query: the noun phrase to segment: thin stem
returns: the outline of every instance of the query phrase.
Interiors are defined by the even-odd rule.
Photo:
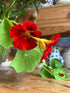
[[[15,22],[16,21],[11,20],[11,22],[17,25],[18,24],[20,24]]]
[[[11,4],[7,10],[7,11],[4,12],[1,18],[2,20],[4,18],[5,14],[7,14],[8,12],[8,16],[9,18],[9,12],[15,3],[16,0],[13,0]]]
[[[46,67],[47,65],[46,63],[45,60],[42,60],[42,62],[43,62]]]
[[[46,71],[48,71],[51,75],[54,75],[54,73],[51,71],[51,69],[48,67],[48,65],[46,64],[45,60],[42,61],[44,63],[45,67],[43,66],[43,67]],[[45,68],[45,67],[47,67]]]
[[[48,69],[43,66],[43,68],[47,71],[52,75],[54,74],[52,73],[48,70]]]

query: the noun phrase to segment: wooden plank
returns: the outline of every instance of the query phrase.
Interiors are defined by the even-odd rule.
[[[52,26],[46,26],[45,24],[44,26],[40,26],[39,29],[42,32],[42,34],[44,37],[45,35],[52,35],[57,33],[63,33],[69,31],[70,32],[70,27],[69,26],[67,26],[64,24],[62,26],[60,25],[58,26],[56,25],[54,26],[53,24]],[[65,26],[64,25],[65,25]]]
[[[49,36],[54,34],[59,33],[62,35],[61,33],[63,33],[64,35],[64,33],[69,31],[70,33],[70,4],[67,4],[63,5],[57,5],[46,7],[40,8],[39,10],[39,14],[37,19],[37,23],[40,31],[41,30],[42,31],[42,35],[45,36]],[[66,35],[66,37],[70,37],[70,35]],[[65,35],[64,36],[65,38]]]
[[[53,19],[58,18],[63,18],[68,16],[69,18],[70,10],[70,4],[64,4],[66,5],[63,4],[61,5],[55,5],[47,7],[39,8],[39,11],[38,20],[43,19],[52,19],[55,18]]]
[[[47,25],[58,23],[57,24],[61,23],[59,24],[64,23],[70,23],[70,19],[66,17],[62,18],[55,18],[49,19],[37,20],[37,24],[40,25],[46,24]]]
[[[41,7],[37,8],[39,9],[39,13],[38,17],[36,13],[35,15],[35,11],[32,9],[33,10],[29,9],[27,11],[26,10],[27,16],[25,16],[23,20],[25,21],[26,20],[32,21],[37,23],[38,27],[38,29],[42,32],[42,36],[48,36],[58,33],[62,34],[60,35],[63,37],[70,37],[69,33],[68,35],[64,36],[66,35],[62,35],[63,34],[66,32],[70,33],[68,32],[70,32],[70,4],[59,4],[61,5],[56,5],[45,7]]]

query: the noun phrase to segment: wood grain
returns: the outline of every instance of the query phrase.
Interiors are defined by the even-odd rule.
[[[24,17],[22,21],[26,21],[27,20],[32,21],[37,23],[38,27],[38,28],[42,33],[42,37],[47,37],[45,38],[49,37],[50,39],[50,36],[54,35],[52,34],[60,33],[61,35],[61,37],[70,37],[70,34],[67,33],[70,33],[70,4],[59,4],[61,5],[56,5],[45,7],[41,7],[37,8],[39,9],[39,12],[38,17],[36,13],[35,15],[35,11],[32,9],[33,10],[29,9],[27,10],[26,13],[28,15],[24,16]],[[66,36],[63,34],[66,33]]]
[[[49,36],[49,37],[53,35],[53,34],[60,33],[62,37],[70,37],[70,34],[66,34],[66,36],[64,35],[62,35],[66,32],[70,32],[70,4],[64,4],[66,5],[62,4],[64,5],[56,5],[48,7],[40,8],[39,10],[39,14],[37,19],[37,23],[40,31],[41,30],[42,31],[42,35],[45,36]]]
[[[21,72],[23,73],[17,73],[12,69],[10,69],[10,73],[9,73],[5,75],[0,77],[0,93],[70,93],[70,81],[59,80],[49,79],[48,78],[46,79],[41,78],[41,76],[39,74],[39,69],[34,69],[36,70],[31,73]]]

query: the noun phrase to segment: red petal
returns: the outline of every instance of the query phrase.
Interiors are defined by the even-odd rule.
[[[48,55],[47,51],[45,51],[41,59],[42,61],[44,59],[45,61],[46,59],[48,56]]]
[[[24,47],[26,50],[30,50],[36,47],[37,45],[36,40],[35,40],[32,38],[28,38],[24,41],[25,43],[24,42]]]
[[[24,26],[23,28],[21,24],[20,24],[13,26],[10,30],[10,37],[16,37],[22,34],[20,33],[23,32],[27,30]]]
[[[50,54],[52,50],[52,48],[51,47],[47,47],[47,51],[49,55]]]
[[[38,29],[36,24],[32,22],[28,21],[26,21],[23,23],[23,27],[24,25],[27,29],[28,30],[37,30]]]
[[[25,38],[19,37],[15,37],[13,41],[13,43],[14,47],[19,49],[20,50],[27,49],[25,50],[30,50],[36,47],[37,45],[36,40],[35,40],[32,38]]]
[[[28,31],[30,32],[32,36],[40,38],[38,37],[41,37],[42,33],[39,31]]]
[[[14,47],[20,49],[18,50],[23,50],[24,48],[23,43],[23,39],[20,38],[22,37],[14,37],[13,43]]]
[[[58,34],[54,35],[51,37],[52,42],[48,45],[51,46],[56,45],[60,39],[60,35]]]
[[[45,50],[43,55],[41,59],[41,60],[45,59],[45,61],[48,56],[48,54],[50,54],[52,49],[51,48],[50,46],[49,48],[47,48],[46,52]]]
[[[55,34],[57,35],[53,35],[51,38],[51,40],[55,40],[59,41],[60,38],[60,34]]]
[[[21,24],[19,24],[14,26],[10,29],[10,37],[18,36],[20,33],[19,34],[20,30],[22,30]]]

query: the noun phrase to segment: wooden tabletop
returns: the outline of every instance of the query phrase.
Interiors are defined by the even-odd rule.
[[[13,69],[9,69],[11,70],[6,74],[2,76],[0,76],[0,93],[70,93],[70,81],[59,80],[49,79],[45,79],[41,78],[39,74],[39,70],[37,69],[35,69],[35,71],[31,73],[21,72],[23,73],[16,73]]]

